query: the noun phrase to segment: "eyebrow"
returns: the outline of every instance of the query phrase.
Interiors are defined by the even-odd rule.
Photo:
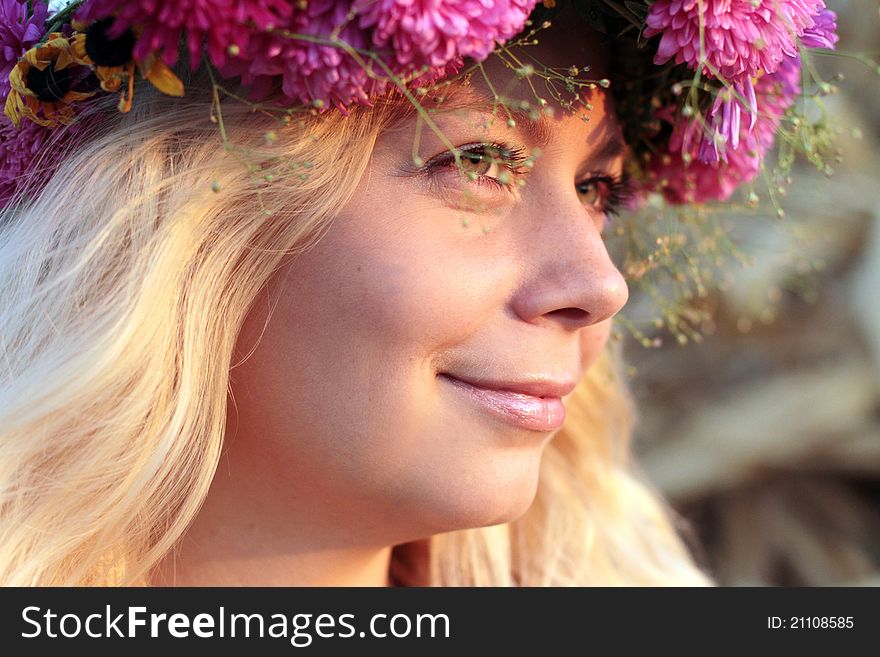
[[[498,118],[497,112],[493,111],[500,108],[515,119],[515,128],[524,134],[532,145],[543,148],[551,142],[552,134],[551,119],[543,112],[537,120],[530,117],[532,110],[502,104],[494,97],[481,90],[476,90],[472,87],[460,87],[450,92],[439,105],[432,109],[432,113],[444,113],[459,110],[471,110]],[[617,133],[602,141],[601,146],[590,154],[590,159],[599,160],[610,160],[625,154],[627,145]],[[487,105],[491,105],[493,110],[487,109]]]

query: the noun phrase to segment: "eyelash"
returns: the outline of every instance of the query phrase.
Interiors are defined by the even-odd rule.
[[[587,183],[600,183],[605,185],[604,198],[600,209],[609,217],[617,217],[632,198],[632,186],[628,172],[614,175],[610,174],[593,174],[584,181],[577,183],[578,186]]]
[[[618,215],[631,196],[631,187],[628,173],[615,174],[592,173],[586,178],[576,183],[576,187],[587,184],[601,184],[605,186],[600,209],[606,216],[612,217]],[[514,176],[525,174],[528,169],[523,165],[530,159],[521,148],[512,147],[500,142],[470,144],[459,147],[458,150],[462,158],[468,155],[478,155],[504,167]],[[423,173],[429,174],[445,168],[456,168],[455,158],[453,152],[446,152],[432,159],[423,166]],[[475,174],[474,181],[482,185],[486,185],[499,190],[510,190],[514,184],[513,180],[505,183],[494,177],[483,174]]]

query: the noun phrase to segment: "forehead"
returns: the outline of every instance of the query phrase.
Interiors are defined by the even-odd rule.
[[[547,142],[553,129],[559,129],[566,118],[575,117],[579,120],[616,123],[609,96],[599,83],[607,76],[608,50],[599,34],[594,32],[575,14],[564,19],[560,17],[548,28],[540,29],[523,43],[508,44],[499,48],[486,60],[478,64],[468,63],[462,74],[439,84],[422,102],[430,113],[462,113],[469,110],[490,114],[505,121],[512,119],[532,137],[531,141],[539,145]]]
[[[470,75],[470,82],[480,92],[508,97],[515,101],[530,100],[534,103],[540,96],[550,103],[563,100],[571,100],[573,96],[589,93],[589,84],[607,77],[609,50],[603,41],[603,37],[591,29],[568,5],[565,12],[556,17],[549,27],[540,26],[515,41],[500,47]]]
[[[548,27],[538,26],[532,31],[499,48],[481,66],[495,78],[510,78],[517,68],[529,64],[539,69],[544,68],[559,72],[567,71],[573,66],[579,69],[582,77],[602,78],[607,74],[610,52],[604,36],[594,31],[569,5],[567,11],[555,17]]]
[[[563,142],[574,152],[588,151],[612,159],[625,151],[620,127],[610,95],[598,82],[607,77],[609,51],[601,35],[596,33],[577,15],[559,15],[550,26],[523,40],[531,43],[507,43],[478,65],[468,61],[461,74],[440,82],[418,101],[421,107],[441,129],[451,128],[471,138],[482,131],[485,135],[520,134],[530,146],[542,147],[553,142],[558,150]],[[423,120],[410,102],[397,100],[401,109],[387,126],[383,141],[402,133],[409,137],[414,132],[419,151],[436,149],[429,120]],[[525,67],[531,67],[531,75],[522,75]]]

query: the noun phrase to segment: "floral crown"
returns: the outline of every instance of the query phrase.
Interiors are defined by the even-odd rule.
[[[20,201],[19,182],[29,180],[38,164],[40,179],[49,180],[54,164],[45,144],[77,138],[79,110],[101,94],[118,94],[118,109],[126,113],[134,103],[135,79],[142,78],[167,95],[184,96],[184,85],[172,69],[184,51],[192,69],[208,68],[214,81],[237,79],[257,101],[272,92],[290,112],[346,112],[391,90],[416,102],[432,88],[497,54],[519,76],[544,80],[534,108],[539,111],[549,95],[564,105],[592,109],[577,93],[585,87],[611,87],[631,153],[636,206],[655,208],[726,200],[763,170],[765,158],[779,139],[823,167],[829,144],[826,121],[808,121],[806,110],[794,101],[827,93],[830,85],[805,74],[804,59],[815,49],[833,49],[837,41],[835,15],[819,0],[430,0],[81,0],[58,4],[32,0],[0,0],[0,96],[5,102],[5,117],[0,117],[0,208]],[[613,50],[611,79],[590,79],[588,66],[554,70],[515,57],[510,46],[534,44],[564,5],[571,5]],[[653,252],[628,261],[625,272],[632,279],[645,278],[673,248],[682,231],[671,231]],[[681,326],[680,315],[668,321]]]

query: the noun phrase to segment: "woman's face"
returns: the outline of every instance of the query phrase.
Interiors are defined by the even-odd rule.
[[[623,165],[620,132],[608,96],[598,87],[589,98],[593,110],[568,113],[556,106],[555,116],[530,129],[523,116],[510,128],[503,108],[493,120],[490,100],[473,109],[442,109],[431,116],[452,145],[465,150],[464,167],[478,176],[463,181],[440,138],[413,118],[380,136],[367,171],[352,198],[315,248],[286,262],[269,287],[269,302],[254,305],[239,339],[238,355],[253,353],[233,370],[227,466],[252,474],[251,484],[280,504],[314,513],[316,527],[344,527],[348,539],[386,545],[449,530],[507,522],[524,513],[534,497],[542,451],[561,425],[567,394],[584,376],[608,338],[611,319],[627,301],[627,286],[608,256],[602,237],[605,205],[612,203]],[[562,32],[528,51],[549,66],[598,63],[582,32],[579,41]],[[484,66],[490,79],[509,99],[536,101],[530,89],[493,56]],[[541,150],[532,168],[487,161],[485,144],[495,143],[512,159]],[[461,101],[489,95],[479,72],[457,98]],[[425,165],[413,164],[413,147],[418,132],[417,151]]]

